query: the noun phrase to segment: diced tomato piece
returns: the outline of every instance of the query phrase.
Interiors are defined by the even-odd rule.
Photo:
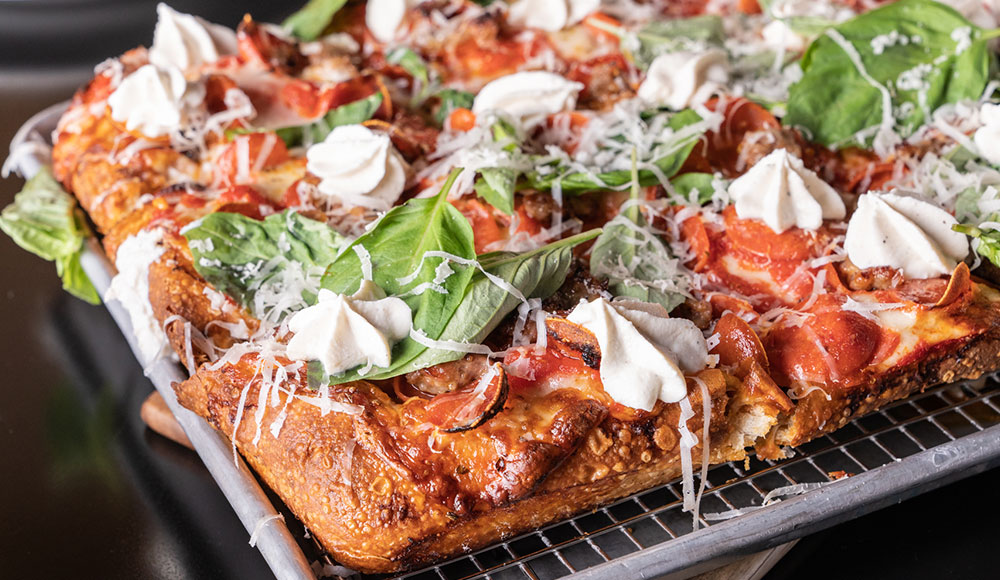
[[[229,188],[220,194],[213,203],[214,207],[211,211],[230,213],[238,213],[254,219],[260,220],[278,209],[272,201],[261,194],[252,187],[244,185],[239,185]]]
[[[322,116],[332,109],[348,103],[354,102],[372,95],[380,90],[378,84],[372,76],[357,77],[334,85],[325,85],[321,87],[313,83],[299,79],[291,80],[281,88],[280,97],[281,102],[306,119],[314,119]],[[380,111],[388,107],[384,101]],[[376,116],[386,117],[385,113]]]
[[[231,144],[221,153],[214,166],[214,179],[216,184],[225,185],[233,185],[249,182],[255,173],[282,163],[289,159],[289,154],[284,142],[274,132],[256,132],[235,136]]]
[[[475,127],[476,119],[476,115],[470,110],[466,108],[455,108],[450,114],[448,119],[450,129],[457,131],[466,132]]]
[[[524,232],[532,236],[537,235],[543,229],[544,225],[530,216],[524,206],[521,205],[515,208],[518,218],[518,222],[515,233]]]
[[[284,193],[282,199],[282,203],[287,207],[296,207],[302,205],[302,201],[299,192],[299,185],[302,180],[300,179],[292,183]]]
[[[738,11],[744,14],[762,14],[762,9],[757,0],[738,0],[736,7]]]
[[[471,224],[473,230],[475,249],[478,254],[484,252],[485,248],[496,242],[506,238],[506,231],[498,223],[493,208],[472,197],[468,197],[452,201],[453,203]]]

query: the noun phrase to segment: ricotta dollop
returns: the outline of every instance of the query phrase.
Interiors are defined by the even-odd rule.
[[[974,133],[973,140],[981,156],[992,164],[1000,164],[1000,105],[989,103],[983,103],[980,108],[979,117],[983,125]]]
[[[128,130],[140,132],[146,136],[154,138],[167,135],[182,125],[186,104],[187,82],[182,72],[174,67],[163,69],[151,64],[141,67],[123,79],[121,83],[108,98],[112,119],[125,125]]]
[[[408,11],[419,4],[419,0],[369,0],[366,7],[365,16],[365,22],[368,29],[376,39],[383,43],[388,43],[395,39],[397,33]]]
[[[843,219],[847,213],[844,202],[835,190],[804,165],[800,159],[783,149],[777,149],[768,154],[743,175],[730,184],[728,192],[735,205],[735,210],[741,219],[761,219],[775,232],[780,233],[792,227],[815,230],[821,226],[824,219]]]
[[[494,80],[485,85],[475,98],[472,110],[477,116],[493,111],[507,115],[523,125],[530,126],[541,123],[548,115],[575,108],[578,93],[584,88],[581,83],[570,81],[557,74],[541,71],[527,71],[514,73]]]
[[[509,6],[508,20],[516,26],[536,28],[552,32],[558,31],[578,23],[591,13],[598,9],[600,5],[600,0],[519,0]]]
[[[162,68],[176,67],[186,72],[190,72],[204,64],[214,62],[224,55],[237,54],[237,41],[235,32],[225,27],[208,22],[198,17],[176,11],[164,3],[160,3],[157,7],[158,20],[154,30],[153,43],[149,51],[150,62]]]
[[[320,193],[349,205],[361,206],[378,210],[387,210],[397,201],[405,187],[407,175],[405,162],[393,146],[388,135],[375,132],[361,125],[344,125],[334,129],[323,142],[311,146],[307,151],[307,169],[321,179],[318,188]]]
[[[887,266],[901,270],[906,277],[922,279],[950,274],[961,260],[969,254],[968,242],[965,235],[951,230],[958,220],[939,207],[915,198],[885,193],[869,192],[859,197],[857,209],[851,218],[846,234],[845,247],[849,259],[860,268]]]
[[[336,375],[361,365],[369,367],[388,367],[391,362],[391,351],[394,344],[408,335],[412,322],[412,312],[402,299],[387,296],[374,282],[365,280],[355,295],[347,296],[324,289],[319,290],[316,304],[299,311],[289,321],[289,328],[294,334],[287,345],[287,355],[294,360],[315,360],[321,362],[327,375]]]
[[[782,20],[774,20],[761,28],[761,33],[764,44],[773,49],[792,52],[800,52],[804,51],[809,42],[809,39],[793,30],[791,27]]]
[[[723,50],[713,48],[702,52],[692,52],[680,51],[660,55],[655,58],[648,69],[646,77],[638,89],[638,96],[648,104],[667,107],[674,110],[678,110],[702,104],[727,83],[729,76],[729,64],[727,55]]]
[[[707,367],[709,359],[706,341],[700,330],[689,320],[670,317],[661,306],[632,301],[609,302],[601,297],[590,302],[582,302],[567,316],[568,320],[582,326],[594,334],[601,350],[600,375],[605,391],[617,402],[626,406],[647,411],[652,410],[657,399],[668,403],[680,401],[688,394],[684,372],[697,372]]]
[[[149,365],[162,357],[172,354],[166,334],[155,316],[149,298],[149,266],[163,255],[164,249],[162,245],[163,231],[159,229],[141,231],[129,237],[118,247],[115,260],[116,272],[104,297],[105,302],[118,301],[128,314],[144,366]]]

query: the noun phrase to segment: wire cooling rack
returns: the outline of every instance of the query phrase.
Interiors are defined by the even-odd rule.
[[[416,580],[458,580],[476,578],[503,580],[550,580],[575,574],[577,578],[624,578],[687,577],[744,555],[776,546],[1000,464],[1000,382],[995,375],[986,380],[935,387],[859,419],[841,429],[797,448],[795,457],[778,462],[749,459],[745,465],[732,463],[715,467],[708,472],[708,487],[702,500],[698,531],[693,529],[693,516],[681,510],[681,484],[676,481],[629,497],[605,507],[401,577]],[[228,444],[200,418],[176,406],[170,383],[181,378],[180,366],[161,360],[146,373],[173,408],[199,453],[249,531],[277,509],[285,512],[285,522],[263,527],[257,544],[277,577],[300,579],[312,577],[308,561],[317,575],[332,575],[342,570],[324,554],[275,496],[262,492],[244,466],[230,462]],[[36,134],[49,135],[66,104],[60,104],[35,115],[16,135],[10,151]],[[88,273],[99,287],[107,286],[109,273],[97,251],[87,253]],[[26,176],[34,173],[47,159],[35,149],[15,163]],[[808,492],[763,507],[769,491],[796,486]],[[131,327],[120,305],[107,305],[130,343],[135,343]],[[712,520],[712,514],[746,512],[732,519]]]
[[[614,504],[503,542],[486,549],[401,576],[413,580],[457,580],[479,578],[502,580],[550,580],[575,574],[581,577],[657,577],[668,573],[682,578],[742,555],[772,547],[913,496],[1000,464],[1000,383],[995,375],[987,380],[940,386],[893,404],[857,420],[835,432],[797,448],[795,457],[779,461],[765,461],[751,457],[747,463],[731,463],[713,467],[708,474],[708,487],[702,500],[698,531],[693,530],[693,515],[681,510],[681,484],[676,481],[629,497]],[[761,507],[769,491],[791,486],[810,491]],[[718,514],[733,514],[735,509],[745,513],[732,519],[716,520]]]

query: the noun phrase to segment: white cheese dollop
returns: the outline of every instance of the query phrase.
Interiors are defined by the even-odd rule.
[[[780,233],[791,227],[813,230],[819,229],[825,219],[843,219],[847,213],[844,202],[835,190],[804,165],[800,159],[783,149],[776,149],[762,159],[743,175],[730,184],[728,192],[735,205],[737,215],[744,219],[761,219],[775,232]]]
[[[185,102],[185,94],[188,86],[182,71],[173,67],[161,69],[152,64],[143,66],[125,78],[113,93],[108,98],[112,119],[125,124],[126,128],[131,131],[138,131],[149,137],[159,137],[169,134],[180,126],[184,118]]]
[[[782,20],[774,20],[762,28],[761,33],[765,45],[773,49],[794,52],[800,52],[804,51],[809,42],[808,38],[796,32],[787,24]]]
[[[667,107],[674,110],[678,110],[702,104],[725,85],[729,78],[729,64],[727,54],[722,50],[713,48],[702,52],[674,52],[657,56],[650,65],[645,78],[638,90],[638,96],[648,104]]]
[[[927,278],[951,274],[957,264],[969,254],[968,242],[965,235],[951,229],[957,222],[953,216],[939,207],[915,198],[892,194],[869,192],[859,197],[857,209],[851,218],[846,234],[845,247],[849,259],[860,268],[884,266],[900,269],[907,278]]]
[[[392,297],[386,298],[384,292],[372,282],[365,280],[355,295],[347,296],[321,288],[316,304],[299,311],[289,321],[289,328],[294,334],[287,345],[287,355],[293,360],[316,360],[322,363],[327,375],[337,375],[360,365],[388,367],[391,362],[391,351],[394,344],[408,335],[412,322],[412,312],[402,299]]]
[[[600,375],[605,391],[617,402],[626,406],[647,411],[652,410],[657,399],[670,403],[679,401],[688,394],[684,372],[695,372],[706,368],[709,360],[706,342],[700,330],[689,320],[669,317],[661,306],[632,301],[612,302],[599,298],[589,302],[582,302],[567,316],[568,320],[582,326],[594,334],[601,350]]]
[[[578,23],[591,13],[598,9],[600,5],[600,0],[519,0],[509,6],[508,19],[514,26],[536,28],[552,32],[558,31]]]
[[[382,43],[388,43],[395,39],[397,33],[408,11],[420,4],[420,0],[369,0],[366,5],[365,20],[366,26],[375,38]]]
[[[176,67],[186,72],[192,71],[204,64],[214,62],[222,56],[237,53],[237,41],[235,32],[225,27],[208,22],[198,17],[176,11],[164,3],[160,3],[157,7],[158,20],[154,32],[154,40],[149,52],[150,62],[162,68]]]
[[[388,135],[377,133],[361,125],[344,125],[334,129],[322,143],[312,145],[307,151],[307,169],[321,180],[318,187],[320,193],[333,198],[337,198],[346,204],[386,211],[397,201],[405,187],[407,176],[405,162],[393,146]]]
[[[163,231],[159,229],[141,231],[122,242],[117,251],[115,262],[117,273],[112,279],[109,288],[104,297],[106,303],[114,300],[119,302],[129,315],[138,348],[141,354],[143,364],[148,366],[160,358],[168,355],[172,352],[164,331],[154,314],[149,298],[149,266],[163,255],[164,249],[162,245]]]
[[[535,125],[545,120],[548,115],[575,108],[578,93],[584,88],[581,83],[570,81],[557,74],[541,71],[527,71],[514,73],[494,80],[485,85],[475,98],[472,110],[478,116],[491,111],[499,112],[507,115],[525,126]]]
[[[1000,105],[989,103],[983,103],[980,108],[979,117],[983,125],[975,132],[973,139],[980,155],[992,164],[1000,164]]]

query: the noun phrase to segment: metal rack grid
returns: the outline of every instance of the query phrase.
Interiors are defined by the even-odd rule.
[[[980,446],[968,437],[979,433],[994,442],[988,463],[1000,462],[1000,382],[996,375],[986,380],[939,386],[858,419],[835,432],[800,446],[795,457],[779,461],[762,460],[752,457],[744,464],[730,463],[714,467],[708,471],[708,486],[701,503],[700,526],[716,528],[724,521],[712,521],[705,516],[738,509],[759,508],[769,490],[802,483],[826,484],[842,478],[841,472],[854,476],[871,473],[920,453],[943,454],[949,458],[966,447]],[[681,483],[676,481],[629,497],[605,507],[508,540],[482,550],[401,577],[413,580],[458,580],[478,578],[501,580],[549,580],[583,572],[603,577],[608,563],[625,565],[665,547],[693,531],[693,516],[681,509]],[[748,553],[799,537],[837,522],[878,508],[874,501],[864,505],[856,505],[848,517],[813,518],[814,526],[800,526],[791,534],[760,534],[752,546],[742,546],[741,553]],[[896,492],[908,497],[937,486],[931,481],[914,479],[895,482]],[[809,501],[817,494],[811,490],[795,500]],[[670,572],[661,566],[653,573]],[[982,471],[988,466],[976,460]],[[387,578],[383,576],[362,576],[366,578]],[[952,479],[976,472],[968,471]],[[941,461],[932,456],[935,466]]]

